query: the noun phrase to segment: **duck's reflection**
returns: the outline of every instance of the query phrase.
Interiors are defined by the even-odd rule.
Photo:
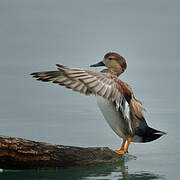
[[[10,179],[17,180],[69,180],[90,179],[114,179],[118,180],[123,179],[127,180],[131,179],[136,180],[146,180],[155,179],[159,179],[163,178],[159,175],[151,173],[145,172],[129,173],[128,171],[128,167],[125,165],[127,160],[127,157],[125,157],[122,163],[118,164],[100,166],[96,167],[82,168],[73,168],[54,170],[34,170],[14,171],[7,170],[0,173],[0,179],[7,180],[12,180]],[[131,156],[130,159],[132,158]]]

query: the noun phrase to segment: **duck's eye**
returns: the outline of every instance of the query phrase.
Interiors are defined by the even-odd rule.
[[[110,58],[109,56],[109,60],[112,60],[114,58]]]

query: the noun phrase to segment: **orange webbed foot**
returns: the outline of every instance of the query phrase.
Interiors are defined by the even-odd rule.
[[[121,155],[127,153],[123,150],[114,150],[114,152]]]
[[[125,148],[124,148],[126,140],[123,139],[123,144],[122,142],[121,149],[119,150],[114,150],[115,153],[123,155],[121,154],[124,154],[128,152],[128,150],[131,140],[131,138],[128,138],[127,143]]]

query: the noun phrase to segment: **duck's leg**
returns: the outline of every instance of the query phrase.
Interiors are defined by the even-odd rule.
[[[128,149],[131,142],[132,138],[128,138],[126,146],[124,150],[125,153],[128,152]]]
[[[123,140],[122,146],[121,144],[121,149],[119,150],[114,150],[114,152],[116,152],[118,154],[124,154],[128,152],[128,149],[131,142],[131,138],[128,138],[127,143],[125,148],[124,150],[125,142],[127,141]]]
[[[120,149],[120,150],[124,150],[124,148],[126,140],[124,138]]]

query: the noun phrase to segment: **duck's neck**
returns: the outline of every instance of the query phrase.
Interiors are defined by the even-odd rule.
[[[119,77],[121,73],[117,73],[113,72],[108,69],[104,69],[100,72],[107,73],[109,73],[118,77]]]

